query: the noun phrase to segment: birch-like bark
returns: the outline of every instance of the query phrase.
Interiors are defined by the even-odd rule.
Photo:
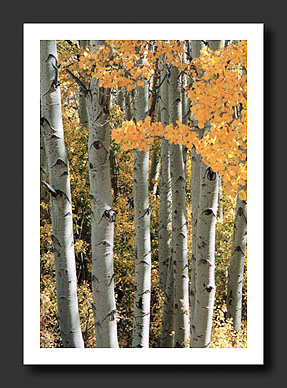
[[[221,175],[219,175],[219,179],[218,188],[219,186],[218,193],[218,208],[217,217],[218,219],[222,219],[224,218],[223,205],[222,185],[222,180]]]
[[[79,120],[80,124],[87,128],[88,128],[88,114],[86,106],[86,97],[83,89],[81,87],[79,90]],[[86,40],[80,40],[79,43],[80,47],[86,48],[88,44],[88,41]]]
[[[192,151],[191,160],[191,194],[192,216],[192,250],[191,263],[190,286],[190,312],[191,330],[191,334],[194,318],[194,314],[196,291],[196,280],[195,276],[197,257],[197,237],[198,217],[198,213],[200,193],[200,167],[201,159],[200,155],[196,151],[193,146]]]
[[[134,117],[134,100],[133,91],[130,92],[126,91],[125,96],[125,110],[126,120],[129,121]]]
[[[161,337],[161,347],[166,348],[174,348],[174,329],[175,325],[174,302],[174,293],[175,289],[174,280],[174,263],[171,256],[168,261],[168,266],[166,282],[165,296],[164,300],[162,320]]]
[[[170,147],[170,161],[171,175],[172,197],[172,242],[173,252],[172,256],[175,276],[175,295],[174,299],[175,319],[175,332],[174,347],[185,347],[189,338],[189,300],[188,287],[189,283],[188,274],[187,239],[186,200],[186,194],[185,190],[186,186],[182,146],[178,145],[172,143]],[[175,125],[177,120],[182,120],[182,113],[181,86],[179,78],[179,71],[175,66],[171,66],[169,85],[169,103],[170,121]]]
[[[49,177],[49,184],[43,182],[50,192],[51,198],[52,237],[55,262],[56,285],[59,325],[64,347],[83,348],[84,344],[81,331],[78,309],[77,286],[76,271],[74,249],[73,225],[71,199],[69,175],[68,158],[64,138],[61,110],[61,99],[58,75],[58,60],[55,40],[46,40],[40,42],[41,68],[41,81],[40,85],[41,95],[41,133],[43,137],[45,149],[47,157]]]
[[[209,347],[210,342],[215,291],[215,278],[214,274],[215,268],[215,233],[216,219],[218,200],[218,174],[201,162],[200,169],[200,196],[198,220],[197,231],[197,253],[195,274],[196,294],[195,306],[193,319],[191,347],[196,348],[202,348]]]
[[[191,347],[196,348],[204,348],[209,347],[211,335],[214,302],[215,294],[215,233],[218,199],[218,174],[216,173],[202,161],[200,163],[200,195],[198,212],[196,245],[197,247],[195,273],[195,285],[196,293],[193,320],[191,328]],[[209,46],[213,51],[220,47],[220,41],[208,41]],[[204,126],[208,129],[209,122]]]
[[[159,160],[160,160],[159,151],[158,149],[154,149],[152,155],[151,165],[150,169],[149,180],[149,190],[154,194],[152,195],[156,195],[158,184],[157,179],[158,181],[160,163]]]
[[[161,145],[160,185],[159,221],[159,288],[164,294],[164,299],[162,319],[161,340],[161,347],[173,347],[174,315],[174,275],[173,262],[171,258],[170,240],[171,216],[172,201],[171,194],[170,157],[170,145],[168,140],[162,138]],[[159,103],[161,120],[163,127],[169,124],[169,102],[167,70],[163,69],[160,75],[160,96]]]
[[[42,183],[42,181],[47,181],[48,170],[47,157],[46,155],[44,141],[43,136],[44,135],[40,134],[40,202],[42,202],[46,200],[47,191]]]
[[[168,267],[170,258],[170,239],[171,217],[171,209],[172,205],[171,192],[170,159],[170,146],[169,141],[163,138],[161,142],[161,153],[160,176],[160,190],[159,213],[159,283],[159,287],[162,292],[165,292]],[[161,121],[163,127],[169,124],[169,108],[168,79],[166,76],[168,70],[162,70],[160,77],[161,86],[160,89],[160,97],[159,101]]]
[[[184,72],[181,74],[182,84],[182,123],[186,125],[190,124],[189,123],[190,113],[190,101],[188,98],[186,88],[189,82],[189,85],[191,81]],[[187,153],[188,149],[185,145],[183,148],[183,160],[184,162],[185,180],[187,176]],[[190,46],[189,41],[185,41],[184,47],[185,46],[184,62],[187,62],[187,56],[186,52],[188,52],[190,48]]]
[[[197,256],[197,235],[198,217],[198,213],[200,193],[200,169],[201,159],[200,155],[196,152],[195,147],[192,148],[191,163],[191,193],[192,215],[192,253],[191,262],[190,285],[190,310],[191,332],[192,336],[192,332],[194,317],[195,302],[196,292],[196,280],[195,275]],[[200,51],[203,47],[202,42],[193,40],[190,42],[191,54],[192,58],[196,58],[200,56]],[[191,115],[192,130],[195,130],[198,123],[193,117],[192,113]],[[202,137],[202,132],[197,135]]]
[[[148,194],[148,180],[149,158],[149,153],[144,151],[134,150],[133,188],[134,192],[135,226],[135,273],[134,296],[134,310],[132,347],[149,348],[150,301],[151,291],[151,251],[150,228],[150,210]],[[143,88],[140,86],[136,87],[135,102],[135,121],[144,120],[148,112],[148,86],[146,82]]]
[[[116,318],[116,308],[114,292],[113,245],[115,213],[112,207],[111,180],[110,171],[110,115],[109,111],[110,97],[110,89],[99,87],[99,79],[93,78],[90,83],[90,87],[86,94],[86,102],[89,119],[89,136],[88,145],[91,215],[92,222],[91,233],[92,269],[93,309],[95,325],[96,339],[96,346],[102,348],[114,348],[118,347]],[[105,43],[101,41],[91,41],[93,54],[97,48],[98,42]]]
[[[236,212],[235,214],[233,238],[232,244],[230,265],[228,273],[227,302],[227,317],[233,319],[233,326],[236,331],[239,331],[241,326],[242,300],[242,287],[246,252],[247,234],[247,202],[237,197]]]

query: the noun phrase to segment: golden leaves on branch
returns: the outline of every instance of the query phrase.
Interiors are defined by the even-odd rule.
[[[240,188],[239,197],[246,200],[247,162],[246,163],[247,136],[247,42],[243,41],[223,47],[213,52],[206,45],[201,51],[201,56],[188,62],[184,60],[184,41],[161,41],[109,40],[98,46],[95,54],[88,48],[73,48],[73,53],[70,57],[61,53],[65,66],[69,66],[78,77],[88,82],[91,77],[99,78],[100,86],[130,91],[137,86],[143,86],[155,72],[156,66],[159,71],[168,63],[178,67],[181,72],[185,72],[191,81],[191,85],[186,88],[188,97],[191,103],[191,114],[192,120],[189,126],[177,122],[175,126],[170,124],[164,128],[160,122],[152,122],[149,116],[143,121],[124,121],[121,126],[112,130],[112,137],[117,144],[121,144],[124,151],[135,149],[148,151],[153,144],[155,139],[163,137],[173,143],[185,145],[190,149],[194,146],[204,162],[222,175],[225,194],[233,194]],[[137,64],[142,57],[145,61],[144,65]],[[200,130],[204,131],[201,139],[197,136]],[[61,81],[65,86],[64,74]]]

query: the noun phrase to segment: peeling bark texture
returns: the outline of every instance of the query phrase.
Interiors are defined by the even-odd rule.
[[[89,166],[90,191],[92,218],[91,238],[92,260],[92,271],[93,309],[95,325],[96,339],[96,346],[100,348],[118,348],[116,317],[116,308],[114,292],[113,245],[115,213],[112,207],[111,180],[110,169],[110,116],[109,112],[110,96],[110,89],[99,87],[99,79],[93,78],[90,83],[90,87],[89,92],[86,96],[86,103],[89,119],[89,137],[88,144]],[[105,44],[101,41],[91,41],[93,53],[95,52],[98,44]]]
[[[67,150],[65,146],[61,110],[61,100],[58,76],[58,68],[56,42],[55,40],[43,40],[40,45],[41,65],[41,80],[40,84],[41,98],[41,133],[43,137],[48,164],[49,180],[49,184],[43,181],[51,194],[52,239],[54,248],[56,283],[59,325],[64,347],[79,348],[83,348],[84,344],[81,331],[78,309],[77,284],[74,248],[73,225],[69,173]]]
[[[173,254],[172,254],[175,278],[175,292],[174,301],[175,323],[175,332],[174,347],[185,347],[189,339],[189,297],[188,288],[189,284],[188,273],[187,240],[188,236],[187,231],[186,206],[185,193],[186,186],[182,146],[172,143],[170,147],[170,161],[171,175],[172,197],[172,240]],[[176,125],[176,121],[182,119],[182,113],[181,86],[179,72],[176,67],[171,66],[169,85],[169,102],[170,122]]]
[[[148,194],[148,181],[149,153],[144,151],[134,150],[133,188],[134,192],[135,226],[135,273],[134,296],[134,308],[133,329],[132,348],[149,348],[149,343],[150,306],[151,286],[151,251],[150,228],[150,210]],[[137,86],[135,97],[135,121],[144,120],[148,112],[148,86],[146,82],[144,87]]]
[[[230,265],[228,273],[227,300],[227,317],[233,319],[233,326],[236,331],[239,331],[241,326],[242,298],[242,285],[243,279],[245,258],[246,254],[247,232],[247,205],[246,201],[242,200],[237,197],[236,211],[235,215],[233,236]]]
[[[47,197],[47,191],[42,183],[42,181],[47,181],[48,171],[47,157],[46,156],[44,141],[43,136],[44,135],[40,134],[40,202],[45,202]]]

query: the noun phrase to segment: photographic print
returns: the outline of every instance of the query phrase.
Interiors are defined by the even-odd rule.
[[[263,24],[100,24],[24,24],[24,194],[24,338],[24,364],[263,364]],[[40,69],[28,66],[32,58]],[[40,99],[40,129],[37,118]],[[40,261],[39,256],[39,219],[40,223]],[[30,195],[32,186],[38,195]],[[28,84],[32,76],[36,85]]]

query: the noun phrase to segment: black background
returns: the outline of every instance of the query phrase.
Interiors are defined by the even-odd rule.
[[[284,245],[286,238],[285,216],[286,146],[286,108],[286,26],[284,2],[277,0],[271,2],[247,1],[183,1],[106,2],[92,1],[78,2],[63,2],[59,1],[2,3],[1,40],[0,60],[1,66],[0,80],[1,94],[1,138],[0,142],[1,168],[0,182],[1,204],[1,302],[1,386],[52,387],[69,386],[118,387],[151,386],[176,387],[184,385],[206,387],[211,386],[232,387],[261,385],[282,386],[285,380],[286,346],[286,263],[287,259]],[[23,128],[23,23],[63,23],[115,23],[119,22],[146,23],[265,23],[264,86],[265,103],[264,116],[264,204],[264,227],[265,305],[264,366],[252,365],[173,366],[141,365],[70,366],[66,365],[23,366],[22,328],[23,304],[22,296],[23,280]]]

